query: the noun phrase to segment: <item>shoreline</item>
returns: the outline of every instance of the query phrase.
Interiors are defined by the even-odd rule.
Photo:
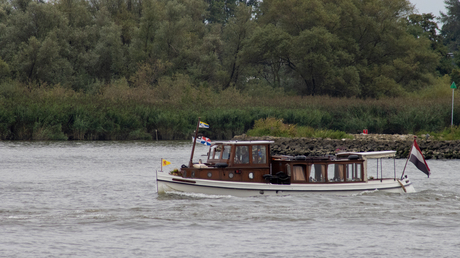
[[[259,137],[251,137],[243,134],[235,137],[231,140],[271,140],[275,142],[271,148],[272,155],[287,155],[296,156],[298,155],[313,156],[333,155],[339,152],[349,151],[358,152],[392,150],[397,150],[396,159],[407,158],[415,136],[411,134],[405,135],[370,134],[366,135],[360,134],[353,135],[354,139],[305,138],[305,137],[298,138],[276,137],[269,136]],[[427,159],[460,159],[460,141],[442,141],[427,139],[423,139],[418,136],[417,142],[426,160]]]

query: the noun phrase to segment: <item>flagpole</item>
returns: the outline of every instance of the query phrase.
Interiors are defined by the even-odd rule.
[[[193,165],[193,159],[195,147],[198,131],[199,130],[200,120],[201,119],[199,116],[197,126],[196,128],[195,135],[193,143],[191,155],[189,163],[189,167],[190,169]]]
[[[451,127],[453,127],[453,118],[454,104],[454,89],[452,89],[452,105],[451,120]]]
[[[455,83],[454,81],[451,85],[452,91],[452,104],[451,119],[451,127],[453,127],[453,120],[454,104],[454,89],[456,89],[457,88]]]
[[[410,151],[408,157],[406,161],[405,166],[402,173],[401,178],[402,181],[405,171],[405,170],[407,166],[407,164],[411,155],[411,152],[413,148],[413,144],[410,148]],[[415,135],[414,138],[414,142],[416,138],[416,137]]]

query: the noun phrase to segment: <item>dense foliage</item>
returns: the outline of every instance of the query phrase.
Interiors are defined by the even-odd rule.
[[[124,139],[189,139],[199,116],[214,127],[206,134],[213,139],[227,139],[252,129],[256,120],[274,117],[303,130],[329,130],[356,133],[367,127],[371,133],[406,133],[440,131],[450,125],[450,79],[460,79],[460,70],[456,68],[457,46],[459,0],[446,1],[448,13],[441,16],[444,24],[440,33],[433,14],[414,14],[408,0],[233,0],[50,0],[0,0],[0,139],[46,140],[57,139],[119,140]],[[454,123],[460,123],[460,116],[455,114]]]
[[[186,77],[177,77],[172,81],[160,80],[158,88],[128,88],[126,81],[103,87],[98,95],[85,94],[61,87],[47,88],[31,87],[19,83],[0,86],[0,140],[85,140],[188,139],[196,126],[198,116],[210,125],[210,129],[199,131],[214,140],[229,139],[235,135],[242,134],[253,128],[255,121],[271,117],[281,119],[287,124],[296,125],[296,136],[310,136],[309,127],[313,128],[320,133],[325,129],[350,133],[360,133],[366,127],[370,133],[379,133],[398,134],[424,132],[439,132],[450,125],[450,96],[442,93],[451,90],[441,82],[439,89],[427,91],[421,95],[404,98],[389,98],[379,99],[335,98],[324,96],[310,96],[304,97],[284,96],[275,92],[265,96],[244,94],[234,88],[229,88],[219,93],[203,88],[194,88]],[[454,123],[460,124],[460,98],[456,97]]]
[[[91,94],[100,93],[101,86],[122,79],[127,81],[129,87],[156,87],[161,78],[186,75],[192,85],[208,87],[217,92],[233,86],[242,91],[262,87],[280,88],[295,95],[317,95],[369,97],[399,96],[425,88],[432,84],[435,76],[451,73],[452,69],[435,28],[434,16],[414,16],[408,0],[286,0],[245,1],[211,0],[54,0],[45,2],[28,0],[0,0],[0,81],[15,80],[40,86],[60,84],[64,87]]]

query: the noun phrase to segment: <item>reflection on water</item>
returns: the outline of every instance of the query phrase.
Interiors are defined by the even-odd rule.
[[[168,257],[252,257],[269,256],[278,257],[333,256],[362,257],[377,256],[410,257],[434,255],[442,257],[454,257],[460,244],[457,229],[460,224],[459,183],[459,161],[453,160],[446,161],[428,160],[433,175],[428,179],[410,163],[406,172],[414,183],[417,194],[387,194],[379,192],[369,192],[348,196],[334,196],[318,194],[308,194],[297,196],[265,196],[246,198],[180,193],[157,196],[154,172],[160,169],[160,159],[164,158],[173,164],[163,168],[166,172],[189,162],[191,142],[0,142],[0,191],[0,254],[6,257],[45,257],[68,256],[113,257],[151,256]],[[195,161],[207,152],[207,147],[197,145]],[[391,167],[387,172],[393,176],[393,160],[384,160],[384,167]],[[406,160],[396,160],[398,174],[403,169]]]

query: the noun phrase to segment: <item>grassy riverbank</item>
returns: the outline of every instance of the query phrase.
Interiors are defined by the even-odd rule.
[[[282,119],[284,123],[294,125],[303,130],[328,130],[349,133],[359,133],[366,127],[370,133],[402,134],[413,133],[428,133],[437,137],[460,137],[459,130],[449,131],[451,108],[450,96],[444,95],[427,98],[423,96],[415,96],[396,98],[375,99],[337,98],[318,96],[292,96],[276,89],[255,88],[251,91],[243,92],[233,88],[216,93],[207,87],[193,87],[178,77],[175,81],[164,82],[155,88],[146,87],[130,88],[123,81],[107,86],[101,86],[98,92],[93,94],[82,93],[58,86],[33,86],[16,83],[4,83],[0,85],[0,139],[5,140],[109,140],[160,139],[164,140],[177,139],[188,139],[194,130],[198,116],[212,127],[208,130],[203,130],[204,134],[214,140],[231,138],[235,135],[242,134],[253,128],[255,121],[264,118]],[[460,102],[456,100],[455,104],[454,123],[460,124]]]

